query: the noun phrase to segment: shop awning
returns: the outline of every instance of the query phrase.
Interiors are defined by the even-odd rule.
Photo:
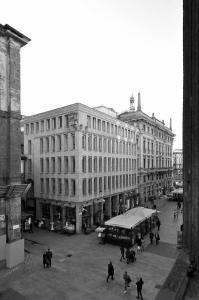
[[[148,218],[150,218],[152,215],[157,213],[157,211],[155,210],[149,209],[142,207],[137,207],[130,210],[129,210],[125,213],[117,216],[105,222],[106,227],[107,226],[120,227],[122,228],[131,229],[135,227]]]

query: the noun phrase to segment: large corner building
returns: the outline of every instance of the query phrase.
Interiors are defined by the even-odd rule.
[[[26,167],[26,179],[32,179],[34,183],[34,189],[36,200],[36,217],[39,219],[43,217],[56,226],[63,226],[67,220],[76,224],[76,232],[81,232],[82,224],[87,223],[89,226],[101,224],[104,219],[108,219],[127,209],[135,206],[138,202],[137,167],[137,148],[138,130],[136,126],[124,122],[118,119],[115,111],[103,106],[95,108],[91,108],[79,103],[71,105],[24,118],[23,122],[24,128],[24,151],[27,156]]]

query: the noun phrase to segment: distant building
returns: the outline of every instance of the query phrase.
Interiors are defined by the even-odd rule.
[[[177,149],[173,151],[173,182],[174,186],[177,186],[182,187],[183,185],[183,153],[182,149]]]
[[[66,221],[75,223],[76,227],[76,232],[81,232],[83,223],[89,226],[97,225],[117,214],[137,205],[137,195],[138,191],[137,178],[137,146],[136,142],[139,129],[134,126],[117,119],[117,115],[115,111],[104,106],[95,108],[91,108],[79,103],[71,105],[24,118],[22,122],[24,126],[24,152],[27,157],[26,166],[26,179],[32,179],[34,183],[34,190],[36,201],[36,218],[45,218],[51,223],[52,229],[60,224],[63,227]]]
[[[153,200],[163,194],[165,194],[171,190],[172,184],[172,157],[173,149],[172,151],[174,135],[172,131],[172,124],[170,118],[170,127],[165,126],[165,121],[160,121],[155,117],[153,112],[152,118],[143,112],[141,106],[141,97],[139,92],[138,97],[138,103],[137,110],[135,110],[133,94],[130,99],[130,110],[119,115],[118,118],[123,121],[137,127],[139,131],[139,134],[137,138],[138,152],[138,181],[140,201],[143,205],[149,200]]]

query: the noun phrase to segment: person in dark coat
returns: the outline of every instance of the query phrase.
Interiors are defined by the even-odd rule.
[[[44,252],[43,255],[43,266],[44,268],[47,267],[47,259],[46,252]]]
[[[110,263],[108,265],[108,274],[106,279],[107,283],[110,276],[112,280],[114,280],[114,276],[113,278],[114,272],[114,268],[112,263],[110,260]]]
[[[130,251],[128,247],[126,250],[125,256],[126,254],[126,263],[129,264],[129,259]]]
[[[49,248],[47,252],[46,251],[47,263],[49,263],[50,268],[51,266],[52,252],[52,250],[51,252]]]
[[[121,261],[123,260],[121,259],[125,260],[125,255],[124,257],[125,251],[123,246],[121,246],[120,248],[121,254],[120,262]]]
[[[137,278],[136,284],[137,288],[137,296],[138,300],[140,296],[141,298],[141,300],[143,300],[142,291],[142,287],[144,283],[144,280],[143,282],[142,277],[138,278]]]
[[[151,231],[149,234],[151,244],[153,244],[154,233]]]
[[[161,223],[159,218],[158,217],[156,224],[158,228],[158,232],[159,231]]]

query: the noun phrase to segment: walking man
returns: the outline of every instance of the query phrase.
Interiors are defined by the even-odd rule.
[[[108,265],[108,274],[106,279],[107,283],[110,276],[112,280],[114,280],[114,276],[113,278],[114,272],[114,268],[111,261],[110,261]]]
[[[127,287],[131,286],[130,285],[131,280],[132,281],[130,277],[127,273],[127,271],[125,271],[123,275],[124,283],[124,293],[128,292],[127,291]]]
[[[45,268],[47,265],[46,256],[46,252],[44,252],[43,255],[43,267]]]
[[[155,235],[156,245],[160,244],[159,243],[160,237],[158,232],[156,232]]]
[[[151,244],[153,244],[154,233],[151,231],[149,234]]]
[[[138,278],[137,278],[136,284],[137,288],[137,298],[138,300],[140,296],[141,298],[141,300],[143,300],[142,293],[142,287],[144,283],[144,280],[143,282],[142,277]]]
[[[49,261],[49,266],[51,267],[52,251],[49,249],[48,250],[46,253],[47,260]]]
[[[158,228],[158,232],[159,231],[161,223],[159,218],[158,217],[156,224]]]
[[[123,246],[120,247],[121,255],[120,261],[122,261],[122,259],[125,260],[125,256],[124,255],[125,251]]]
[[[128,247],[126,250],[126,263],[129,264],[129,259],[130,251]]]

